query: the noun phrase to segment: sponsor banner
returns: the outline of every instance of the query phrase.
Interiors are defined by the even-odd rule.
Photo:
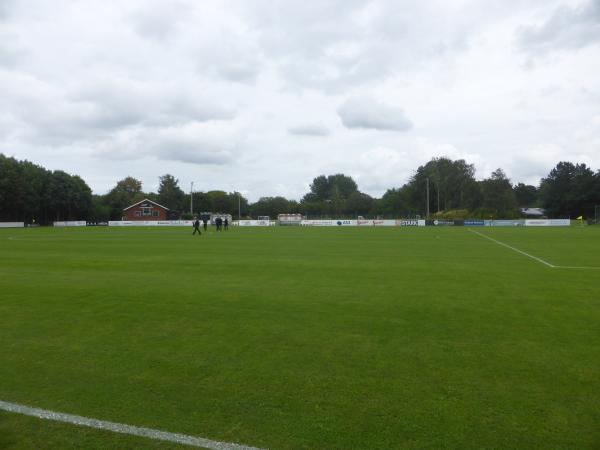
[[[0,222],[0,228],[23,228],[24,226],[24,222]]]
[[[424,221],[414,219],[399,219],[395,221],[396,226],[420,226],[420,222],[423,222],[423,226],[424,225]]]
[[[486,221],[486,225],[493,226],[503,227],[518,226],[524,226],[525,224],[525,220],[520,219],[522,220],[494,220]]]
[[[360,219],[358,220],[357,221],[357,225],[360,226],[397,226],[396,220],[373,219]]]
[[[300,226],[303,219],[302,215],[297,213],[295,214],[279,214],[277,220],[279,225],[284,226]]]
[[[436,219],[434,220],[426,220],[425,223],[428,226],[454,226],[455,224],[453,220]]]
[[[111,226],[189,226],[193,226],[193,220],[171,220],[169,221],[109,221],[108,225]]]
[[[87,223],[86,221],[56,221],[52,223],[54,227],[84,227],[88,224]]]
[[[525,219],[525,226],[570,226],[570,219]]]
[[[301,225],[304,226],[357,226],[357,220],[329,219],[324,219],[322,220],[302,220]]]
[[[246,226],[273,226],[277,223],[276,222],[268,220],[240,220],[238,224],[238,225],[243,227]]]
[[[483,220],[465,220],[464,222],[464,226],[483,226],[485,225],[485,221]]]

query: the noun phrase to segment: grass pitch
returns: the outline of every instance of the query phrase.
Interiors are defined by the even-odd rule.
[[[244,228],[192,237],[190,229],[42,229],[0,230],[0,400],[68,413],[271,449],[588,448],[600,447],[600,270],[554,269],[461,228],[426,228]],[[168,444],[0,412],[0,448],[176,448]],[[556,265],[600,267],[600,227],[525,229],[476,228],[480,232]]]

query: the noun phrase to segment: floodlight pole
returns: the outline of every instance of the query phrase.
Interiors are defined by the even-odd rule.
[[[238,220],[241,220],[241,194],[242,193],[238,192]]]
[[[192,180],[191,184],[190,195],[190,213],[192,216],[193,218],[193,187],[194,183]]]
[[[427,181],[426,186],[426,195],[427,199],[426,210],[426,218],[429,219],[429,213],[430,215],[429,206],[429,177],[427,177],[426,180]]]

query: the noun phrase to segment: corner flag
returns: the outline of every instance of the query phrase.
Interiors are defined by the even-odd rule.
[[[577,220],[583,220],[583,218],[584,217],[580,216],[575,219]]]

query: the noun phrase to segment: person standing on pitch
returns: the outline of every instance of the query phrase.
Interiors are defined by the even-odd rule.
[[[216,227],[216,231],[221,231],[222,223],[223,222],[221,217],[217,217],[215,221]]]
[[[224,221],[224,230],[227,231],[228,229],[229,221],[228,223],[228,218],[225,218]]]
[[[203,228],[205,232],[207,231],[207,227],[208,219],[205,217],[204,216],[202,220],[203,222]]]
[[[201,232],[199,228],[200,224],[200,222],[198,218],[195,218],[195,220],[193,223],[193,229],[194,227],[193,235],[195,235],[197,231],[200,236],[201,234]]]

